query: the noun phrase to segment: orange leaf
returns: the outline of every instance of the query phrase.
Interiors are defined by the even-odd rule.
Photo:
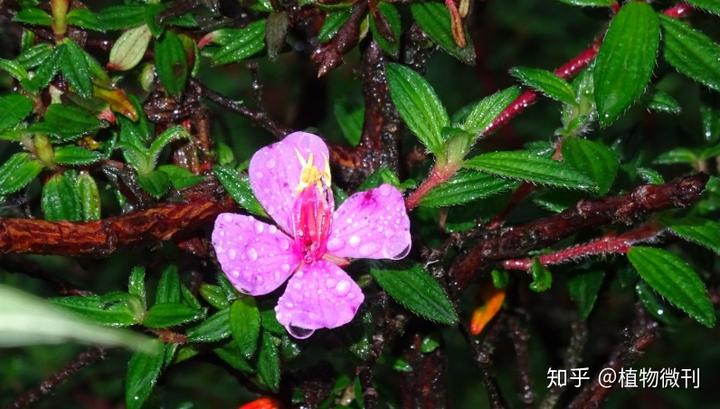
[[[237,409],[282,409],[282,404],[277,400],[273,398],[267,397],[263,397],[244,404]]]
[[[483,304],[475,308],[472,314],[470,325],[470,331],[472,335],[477,335],[481,333],[486,326],[500,310],[504,301],[506,295],[504,290],[495,288],[492,284],[489,283],[480,290],[478,295],[482,303]]]

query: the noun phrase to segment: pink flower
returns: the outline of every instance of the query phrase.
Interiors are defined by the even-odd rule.
[[[272,292],[288,280],[288,284],[275,309],[277,320],[296,338],[308,338],[316,329],[340,327],[352,320],[364,298],[361,288],[337,265],[347,265],[348,258],[397,259],[405,257],[410,249],[409,221],[401,192],[386,183],[374,189],[352,195],[335,211],[331,187],[327,145],[316,135],[296,131],[281,141],[260,150],[252,157],[249,168],[250,184],[257,198],[277,226],[265,223],[250,216],[226,213],[217,216],[212,236],[212,242],[223,271],[239,291],[256,296]]]

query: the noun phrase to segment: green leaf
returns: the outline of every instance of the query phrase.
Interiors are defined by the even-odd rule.
[[[413,18],[424,32],[445,51],[466,64],[474,65],[476,57],[473,43],[471,38],[465,33],[466,47],[462,48],[458,47],[455,42],[452,34],[451,19],[449,12],[443,4],[438,2],[427,2],[425,3],[413,3],[410,7]]]
[[[158,283],[155,299],[155,304],[170,303],[179,303],[181,300],[180,285],[180,279],[176,265],[169,265],[164,270]]]
[[[56,148],[54,152],[54,157],[55,163],[62,165],[86,165],[94,163],[102,159],[103,155],[99,152],[90,150],[76,145],[70,145],[66,146],[61,146]]]
[[[664,250],[650,247],[635,246],[630,249],[627,255],[630,262],[645,282],[672,304],[685,312],[700,323],[708,327],[714,327],[716,319],[715,311],[704,284],[696,273],[687,263],[677,256]]]
[[[687,3],[717,15],[720,15],[720,1],[716,0],[687,0]]]
[[[202,284],[199,291],[204,300],[214,307],[218,309],[227,309],[230,305],[229,301],[222,287],[216,285],[206,284]]]
[[[388,167],[383,165],[381,166],[367,177],[355,191],[366,191],[378,187],[383,184],[389,184],[401,190],[404,188],[396,173]]]
[[[92,94],[93,87],[85,53],[76,43],[69,39],[64,39],[62,46],[66,48],[59,63],[59,67],[64,77],[81,97],[85,98],[89,98]]]
[[[97,326],[43,299],[10,287],[0,284],[0,347],[17,347],[33,345],[52,344],[61,344],[69,342],[76,342],[109,346],[120,346],[135,350],[140,350],[148,352],[155,350],[157,343],[149,338],[133,332]]]
[[[194,174],[185,168],[175,165],[168,164],[159,166],[156,170],[166,173],[174,189],[179,190],[196,185],[201,182],[204,178],[203,176]]]
[[[98,16],[98,15],[86,8],[75,8],[70,10],[66,16],[66,20],[67,24],[95,31],[104,32],[105,28]]]
[[[692,242],[705,247],[713,251],[717,254],[720,254],[720,223],[706,219],[690,217],[679,219],[668,219],[664,220],[664,224],[669,228],[671,232],[685,240]]]
[[[135,67],[142,59],[148,47],[152,34],[146,24],[138,27],[127,30],[116,40],[110,52],[109,59],[108,68],[117,71],[126,71]]]
[[[653,111],[677,115],[682,111],[682,109],[678,101],[673,97],[669,94],[665,92],[660,90],[656,90],[651,97],[651,99],[648,105],[648,109]]]
[[[230,337],[231,333],[229,326],[229,322],[230,312],[228,308],[217,312],[205,320],[197,326],[189,329],[186,334],[189,342],[216,342]]]
[[[599,142],[589,140],[575,137],[565,138],[565,140],[562,145],[562,152],[564,161],[573,167],[578,171],[588,176],[598,187],[597,193],[601,196],[606,194],[611,188],[617,174],[619,166],[619,159],[617,154],[610,148]]]
[[[81,171],[75,179],[75,188],[81,204],[82,216],[82,221],[90,221],[99,220],[101,216],[101,202],[99,190],[94,178],[87,171]]]
[[[58,70],[59,63],[62,59],[62,55],[65,51],[65,47],[56,47],[52,52],[49,58],[47,58],[35,69],[34,74],[24,85],[25,88],[32,92],[36,93],[45,88],[54,77]]]
[[[230,308],[230,320],[229,325],[235,342],[239,350],[245,358],[250,359],[253,357],[258,343],[258,338],[260,334],[260,314],[253,297],[242,297],[234,302]]]
[[[42,170],[43,166],[41,162],[32,158],[28,153],[16,153],[9,158],[0,168],[0,195],[4,196],[17,191],[23,188],[31,182]]]
[[[154,169],[157,163],[157,160],[163,149],[172,142],[182,138],[188,138],[191,136],[184,127],[178,125],[169,128],[164,131],[153,140],[148,151],[149,158],[150,162],[148,163],[149,169]]]
[[[259,380],[273,392],[277,392],[279,389],[281,373],[280,366],[280,361],[278,353],[278,349],[274,341],[273,337],[266,332],[263,332],[261,339],[260,349],[258,354],[257,369]]]
[[[330,41],[340,28],[349,20],[351,13],[351,8],[346,8],[339,10],[329,12],[326,16],[318,34],[318,40],[322,43]]]
[[[525,85],[538,91],[550,98],[563,103],[571,105],[575,104],[575,92],[570,84],[552,72],[542,69],[526,67],[516,67],[510,70],[510,74]]]
[[[266,214],[254,195],[250,186],[248,178],[235,170],[229,167],[219,166],[215,166],[213,169],[215,176],[225,189],[239,206],[253,214],[262,216]]]
[[[145,23],[145,7],[137,5],[119,5],[115,6],[106,7],[97,13],[98,18],[102,27],[107,30],[122,30],[136,27]]]
[[[592,180],[572,167],[561,162],[539,156],[527,151],[502,151],[482,154],[469,159],[465,162],[465,167],[508,178],[526,181],[533,183],[552,186],[556,186],[574,189],[591,190],[598,189]]]
[[[605,128],[610,125],[641,96],[646,88],[655,65],[660,33],[658,17],[650,5],[643,2],[631,1],[624,5],[613,19],[607,32],[596,59],[594,72],[595,96],[600,125]]]
[[[161,83],[171,95],[177,96],[181,94],[185,86],[188,76],[189,70],[187,58],[183,45],[179,37],[173,31],[166,31],[155,46],[155,65],[158,76]]]
[[[145,283],[146,271],[145,267],[141,266],[136,266],[132,268],[129,278],[128,285],[128,293],[137,297],[142,301],[143,305],[147,304],[146,303],[146,290]]]
[[[605,273],[600,270],[590,270],[581,272],[574,275],[567,282],[570,297],[577,305],[579,317],[583,320],[587,319],[592,310],[604,278]]]
[[[427,147],[430,151],[436,154],[443,152],[443,143],[445,138],[441,130],[449,125],[449,119],[446,111],[434,90],[424,78],[410,68],[395,63],[391,63],[386,66],[387,76],[391,97],[401,117],[408,127]]]
[[[50,26],[52,23],[52,17],[48,13],[43,10],[39,8],[26,8],[18,12],[13,19],[13,21],[28,24],[35,25]]]
[[[615,4],[615,0],[558,0],[564,3],[577,6],[588,7],[609,7]]]
[[[388,54],[395,57],[399,56],[399,46],[402,34],[401,17],[397,9],[393,4],[386,2],[380,2],[378,5],[378,9],[379,13],[387,24],[395,38],[391,39],[386,38],[379,32],[378,25],[374,16],[370,18],[370,28],[373,38],[384,51]]]
[[[0,58],[0,71],[5,71],[17,80],[23,82],[23,83],[29,79],[29,75],[27,71],[19,62]]]
[[[32,111],[33,106],[32,101],[28,98],[18,94],[12,94],[4,96],[0,96],[0,132],[13,128],[26,118]]]
[[[685,148],[676,148],[669,151],[663,153],[656,158],[652,163],[659,164],[689,164],[691,165],[695,163],[700,159],[697,152],[691,149]]]
[[[205,314],[203,310],[194,308],[182,303],[161,303],[153,306],[148,310],[142,324],[149,328],[165,328],[184,324],[204,318]]]
[[[80,221],[83,217],[81,204],[79,195],[75,188],[73,180],[64,174],[56,174],[49,179],[43,187],[42,192],[41,205],[45,219],[51,221],[65,220],[72,221]]]
[[[720,46],[703,33],[676,19],[661,15],[660,20],[663,28],[664,38],[664,59],[678,71],[692,79],[703,84],[712,89],[720,91]]]
[[[125,405],[127,409],[138,409],[142,408],[145,402],[150,395],[157,382],[163,367],[165,356],[165,350],[169,346],[163,346],[163,352],[155,354],[134,353],[129,361],[125,383]]]
[[[334,104],[334,110],[335,118],[344,136],[351,146],[357,146],[361,138],[364,121],[365,110],[363,105],[356,109],[349,109],[344,102],[336,101]]]
[[[455,324],[458,320],[457,314],[445,291],[432,276],[419,265],[415,265],[408,269],[395,270],[372,268],[370,272],[375,281],[396,301],[414,313],[428,320],[448,325]]]
[[[38,66],[52,56],[54,49],[49,43],[40,43],[22,52],[15,60],[24,68],[29,70]]]
[[[84,135],[92,133],[102,127],[103,123],[93,115],[82,109],[76,107],[63,104],[51,104],[46,111],[42,121],[34,124],[28,128],[29,131],[37,133],[48,133],[63,141],[69,141]]]
[[[668,307],[646,283],[642,281],[638,281],[635,288],[637,296],[645,308],[654,318],[667,325],[676,325],[679,320]]]
[[[714,142],[720,140],[720,112],[709,107],[703,106],[700,107],[701,117],[701,121],[703,136],[706,141],[710,142]]]
[[[430,207],[445,207],[458,205],[489,197],[511,190],[517,186],[517,182],[511,181],[484,173],[471,170],[462,170],[448,181],[430,191],[422,200],[421,206]]]
[[[169,178],[166,173],[159,171],[152,171],[146,174],[138,173],[138,183],[146,192],[157,199],[159,199],[167,193],[171,186]]]
[[[506,108],[520,95],[520,88],[513,86],[497,92],[480,100],[472,109],[464,121],[462,128],[466,131],[481,136],[500,113]]]
[[[265,38],[266,20],[260,20],[252,23],[241,29],[221,29],[226,31],[223,35],[232,39],[223,45],[209,55],[214,65],[221,65],[241,61],[261,51],[265,48]]]
[[[532,280],[533,280],[529,286],[530,289],[535,292],[543,292],[549,290],[552,284],[552,275],[550,271],[536,258],[534,258],[532,264],[531,268]]]
[[[233,368],[241,372],[248,373],[253,373],[254,369],[250,365],[248,361],[244,359],[234,343],[229,343],[229,344],[219,348],[213,350],[217,356]]]
[[[128,326],[140,323],[144,312],[141,299],[127,293],[117,292],[101,295],[63,297],[51,299],[54,303],[81,315],[86,319],[92,322],[108,326],[117,327]]]

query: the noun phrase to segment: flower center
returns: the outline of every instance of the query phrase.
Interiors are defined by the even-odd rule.
[[[294,249],[302,258],[304,262],[308,264],[321,258],[325,253],[332,220],[332,193],[328,186],[324,184],[318,185],[314,184],[305,187],[300,193],[294,203],[293,216]]]

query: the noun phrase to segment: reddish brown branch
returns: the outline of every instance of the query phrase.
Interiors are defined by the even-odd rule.
[[[92,347],[81,353],[59,371],[43,381],[37,386],[23,393],[12,403],[6,409],[15,409],[24,408],[29,406],[44,396],[50,393],[60,384],[83,368],[97,361],[105,358],[105,352],[103,348]]]
[[[311,57],[312,61],[319,65],[318,73],[318,77],[321,77],[342,63],[343,55],[349,50],[357,44],[360,31],[360,26],[368,10],[368,5],[367,1],[362,0],[353,6],[350,17],[329,42],[315,50]]]
[[[664,210],[673,207],[686,207],[698,200],[708,179],[707,174],[697,174],[660,185],[642,185],[625,195],[592,200],[582,200],[573,207],[558,214],[519,226],[489,231],[470,251],[451,266],[450,273],[459,288],[464,288],[470,281],[475,273],[486,268],[490,262],[523,256],[530,250],[549,245],[580,230],[618,222],[628,224],[649,212]]]
[[[212,183],[207,183],[194,189],[186,195],[187,201],[182,203],[166,203],[153,208],[91,222],[74,222],[60,221],[56,222],[28,219],[0,219],[0,253],[20,253],[53,254],[73,256],[82,255],[101,256],[109,254],[119,248],[146,241],[160,241],[167,240],[208,223],[221,212],[232,210],[235,206],[231,198],[220,195],[214,195],[216,186]]]
[[[649,223],[642,226],[619,235],[611,233],[599,239],[583,244],[570,247],[548,254],[537,257],[540,263],[546,266],[566,263],[576,261],[590,256],[612,254],[623,254],[627,252],[631,246],[638,243],[652,241],[658,238],[663,231],[662,227],[653,223]],[[501,264],[503,268],[510,270],[520,270],[529,271],[532,264],[532,258],[525,258],[521,259],[516,259],[504,260]]]

